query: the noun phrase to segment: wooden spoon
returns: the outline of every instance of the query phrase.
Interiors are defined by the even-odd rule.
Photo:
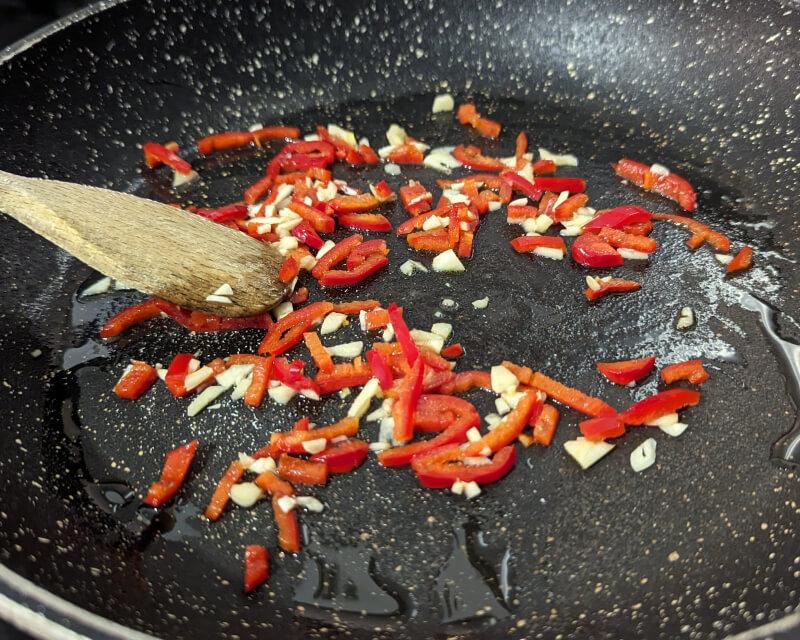
[[[245,234],[174,207],[130,195],[99,188],[52,180],[20,177],[0,171],[0,209],[98,271],[140,291],[195,310],[215,315],[237,317],[262,313],[280,302],[286,293],[286,286],[277,278],[284,259],[276,249]],[[206,301],[206,297],[213,294],[226,283],[234,290],[228,297],[232,303]]]

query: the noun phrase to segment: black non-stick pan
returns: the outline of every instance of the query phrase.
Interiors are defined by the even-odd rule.
[[[439,310],[466,351],[458,368],[485,368],[510,358],[623,407],[661,388],[655,374],[635,389],[612,387],[595,370],[594,362],[655,354],[660,364],[702,357],[710,373],[699,405],[682,413],[690,428],[678,439],[649,428],[632,429],[606,458],[585,473],[565,455],[563,443],[577,436],[580,415],[566,408],[552,446],[521,449],[513,472],[472,501],[422,487],[408,470],[386,470],[373,459],[314,493],[327,505],[324,513],[303,515],[305,547],[295,558],[278,552],[269,505],[231,511],[213,525],[199,517],[217,480],[237,452],[254,450],[305,413],[320,424],[338,418],[349,401],[249,408],[226,400],[189,420],[184,404],[158,385],[137,403],[122,401],[109,391],[130,358],[166,363],[178,351],[199,351],[204,359],[256,349],[262,331],[201,336],[156,319],[106,344],[96,332],[114,312],[142,298],[131,291],[84,298],[82,288],[99,276],[8,218],[1,222],[0,427],[0,612],[38,635],[60,634],[32,612],[91,637],[414,637],[720,638],[791,616],[800,602],[797,456],[789,433],[796,419],[794,341],[800,332],[798,201],[800,58],[798,6],[788,2],[656,3],[652,2],[258,3],[203,0],[192,2],[105,2],[0,54],[0,169],[110,187],[181,204],[223,204],[238,200],[279,146],[208,156],[187,152],[203,181],[176,195],[165,172],[142,165],[142,142],[177,140],[185,150],[207,132],[281,123],[312,129],[331,122],[351,127],[380,146],[389,123],[400,122],[416,138],[434,144],[474,143],[492,155],[510,155],[519,130],[536,146],[575,153],[581,165],[561,172],[587,178],[590,203],[598,209],[627,203],[679,214],[678,206],[619,181],[608,166],[622,156],[665,164],[692,181],[698,193],[696,218],[755,248],[755,265],[731,278],[706,247],[691,253],[682,230],[660,223],[653,232],[661,247],[649,263],[614,271],[643,283],[642,291],[586,304],[583,268],[513,253],[507,242],[517,234],[500,213],[486,216],[465,274],[403,276],[396,267],[415,252],[391,237],[391,267],[371,282],[329,296],[340,301],[368,297],[404,305],[410,325],[427,328]],[[172,503],[156,512],[140,503],[169,449],[196,436],[202,443],[184,487]],[[499,141],[488,142],[447,114],[431,115],[432,97],[446,91],[504,124]],[[248,595],[242,593],[244,544],[263,544],[271,550],[269,583]],[[639,475],[630,469],[628,454],[649,435],[658,440],[657,464]],[[358,187],[385,176],[381,168],[338,170]],[[433,187],[432,171],[407,167],[391,186],[416,178]],[[675,319],[683,306],[695,309],[695,329],[676,331]],[[477,390],[468,395],[483,415],[493,409],[491,394]],[[472,300],[490,297],[487,310],[474,310]],[[375,440],[375,426],[364,426],[363,437]],[[386,208],[396,225],[406,214]],[[340,338],[360,335],[354,324]]]

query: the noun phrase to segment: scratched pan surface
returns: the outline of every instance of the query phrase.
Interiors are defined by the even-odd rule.
[[[137,144],[176,139],[184,149],[206,132],[282,122],[309,129],[327,121],[349,126],[379,145],[387,125],[400,121],[415,137],[435,145],[474,142],[492,154],[510,154],[517,131],[525,130],[533,144],[579,155],[580,167],[562,172],[587,178],[591,204],[598,208],[630,203],[677,213],[672,204],[620,183],[607,166],[622,155],[664,163],[686,176],[699,190],[697,218],[756,248],[756,267],[730,279],[706,247],[690,254],[681,229],[657,226],[660,249],[649,263],[614,271],[644,283],[640,292],[588,305],[583,296],[585,272],[573,265],[514,255],[507,243],[517,232],[499,214],[486,216],[465,274],[403,277],[396,268],[412,252],[393,238],[391,269],[361,287],[335,294],[337,300],[371,297],[404,305],[411,326],[428,328],[445,297],[458,307],[441,313],[466,351],[459,368],[485,368],[504,359],[520,361],[621,407],[661,388],[653,375],[635,390],[609,386],[592,363],[653,353],[664,363],[702,356],[711,373],[698,406],[684,413],[690,429],[676,440],[656,430],[633,430],[606,459],[584,473],[564,454],[563,442],[576,436],[578,415],[566,409],[552,447],[520,449],[515,470],[472,502],[421,487],[407,470],[384,470],[371,457],[359,470],[313,492],[327,505],[323,514],[301,516],[307,543],[297,558],[278,553],[268,504],[232,511],[213,526],[199,518],[216,481],[237,451],[252,451],[304,413],[320,424],[340,417],[348,401],[248,408],[227,399],[193,419],[159,384],[137,403],[120,402],[109,390],[130,357],[165,363],[178,351],[199,351],[205,359],[256,348],[262,334],[194,335],[157,320],[104,345],[96,331],[111,314],[142,297],[132,291],[84,299],[79,291],[98,276],[15,223],[2,219],[0,369],[3,424],[0,434],[2,594],[92,637],[130,637],[134,631],[161,637],[525,637],[721,637],[788,616],[800,603],[800,545],[796,536],[798,478],[792,467],[771,462],[772,445],[796,420],[788,375],[793,346],[769,339],[761,324],[772,310],[742,293],[749,292],[779,310],[777,331],[791,341],[798,331],[797,163],[798,17],[791,4],[748,2],[685,6],[610,2],[526,6],[464,2],[457,8],[358,3],[294,3],[253,6],[208,1],[164,3],[135,2],[98,5],[73,23],[4,53],[0,70],[0,169],[120,188],[167,201],[218,204],[237,200],[278,147],[192,159],[204,181],[176,196],[165,173],[143,169]],[[179,498],[156,514],[139,502],[169,449],[195,436],[202,444]],[[472,101],[505,126],[498,143],[486,143],[455,123],[452,114],[430,115],[431,96],[445,90]],[[241,593],[243,546],[252,543],[270,547],[270,583],[246,596]],[[630,471],[631,449],[651,434],[658,440],[658,463],[641,475]],[[338,170],[358,187],[384,177],[380,169]],[[681,306],[693,307],[698,326],[681,334],[673,325]],[[433,187],[433,173],[407,167],[394,186],[413,178]],[[494,409],[489,393],[468,394],[483,415]],[[488,296],[488,309],[474,310],[470,301]],[[332,343],[360,335],[351,325]],[[362,430],[369,441],[378,435],[372,424]],[[389,208],[394,224],[406,215]],[[31,583],[68,602],[55,601]]]

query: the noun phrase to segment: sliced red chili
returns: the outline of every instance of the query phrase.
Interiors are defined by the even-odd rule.
[[[279,355],[296,344],[302,339],[302,335],[310,328],[317,319],[330,312],[333,308],[333,304],[329,302],[316,302],[288,314],[276,322],[267,333],[261,343],[258,350],[260,354],[269,353]]]
[[[319,279],[320,284],[324,286],[345,286],[355,284],[362,281],[382,268],[388,265],[389,261],[387,257],[378,253],[373,253],[361,264],[349,271],[339,270],[328,270]]]
[[[542,190],[529,181],[513,171],[505,171],[500,174],[500,178],[502,182],[510,186],[511,188],[522,192],[535,201],[538,201],[542,195]]]
[[[178,491],[186,476],[199,442],[195,439],[169,452],[166,456],[165,462],[159,480],[153,483],[143,501],[150,506],[159,507],[172,498]]]
[[[544,446],[549,446],[555,433],[559,418],[559,411],[553,406],[545,403],[540,414],[533,425],[533,441]]]
[[[485,456],[487,449],[493,453],[512,443],[527,425],[529,420],[534,412],[539,413],[543,404],[543,400],[537,392],[531,392],[522,396],[515,407],[490,431],[489,431],[478,440],[469,444],[465,450],[465,456]]]
[[[118,335],[128,328],[161,314],[161,310],[154,299],[151,298],[143,302],[128,307],[114,316],[101,328],[99,333],[101,337],[106,338]]]
[[[329,270],[336,265],[345,260],[354,248],[363,242],[363,236],[359,234],[354,234],[342,240],[321,257],[318,259],[316,264],[312,270],[312,276],[318,280]]]
[[[374,253],[378,253],[382,255],[388,255],[389,251],[385,240],[381,239],[374,239],[362,243],[354,248],[350,253],[346,262],[346,269],[351,270],[362,264],[368,256]]]
[[[375,231],[392,231],[392,226],[389,220],[383,214],[367,213],[359,214],[357,213],[338,213],[337,220],[341,226],[356,229]]]
[[[623,258],[611,245],[602,239],[597,234],[591,233],[584,233],[576,237],[571,249],[573,259],[580,264],[590,267],[598,268],[603,267],[618,266],[623,264]]]
[[[651,214],[643,208],[637,206],[629,205],[598,212],[598,216],[583,225],[583,231],[599,232],[603,227],[607,227],[615,229],[622,229],[627,225],[643,222],[649,222],[651,218]]]
[[[387,161],[399,164],[422,164],[424,157],[423,152],[412,143],[406,143],[394,148],[387,157]]]
[[[576,211],[588,203],[588,196],[582,193],[578,193],[569,197],[555,208],[552,216],[555,222],[561,222],[572,219]]]
[[[392,303],[387,310],[395,333],[398,341],[409,365],[413,365],[419,355],[419,351],[414,341],[403,317],[402,312],[396,304]]]
[[[295,127],[274,126],[265,127],[252,131],[224,132],[205,137],[198,141],[197,146],[200,153],[206,155],[214,151],[246,146],[252,143],[259,144],[266,139],[297,139],[300,135],[300,130]]]
[[[267,549],[259,545],[247,545],[245,549],[245,568],[244,589],[245,593],[250,592],[269,578],[268,566],[268,553]]]
[[[666,367],[661,371],[661,377],[668,385],[679,380],[686,380],[693,384],[699,384],[708,379],[709,375],[704,368],[701,360],[695,359],[673,364]]]
[[[118,381],[113,390],[116,395],[121,398],[135,400],[148,390],[156,380],[158,376],[156,369],[143,361],[131,360],[132,365],[129,371]]]
[[[652,371],[656,360],[655,356],[651,356],[631,360],[603,363],[599,361],[596,365],[599,371],[609,380],[617,384],[624,385],[628,385],[645,377]]]
[[[586,439],[593,441],[599,441],[624,435],[625,431],[625,426],[617,415],[589,419],[578,424],[581,432]]]
[[[465,371],[457,373],[455,379],[451,382],[440,386],[439,393],[448,394],[460,392],[468,390],[474,387],[481,387],[488,390],[492,390],[491,381],[491,376],[489,372],[474,370],[476,371]]]
[[[384,361],[379,351],[372,349],[366,352],[366,357],[371,367],[373,376],[377,378],[383,391],[390,389],[393,384],[393,378],[391,372]]]
[[[532,379],[532,386],[542,391],[555,400],[589,415],[596,417],[616,414],[615,410],[605,402],[597,398],[589,396],[576,389],[568,387],[550,378],[539,372],[535,372]]]
[[[165,378],[165,383],[169,391],[176,397],[183,397],[189,393],[184,387],[184,383],[190,364],[194,358],[194,354],[190,353],[179,353],[174,357],[167,370]]]
[[[288,256],[279,272],[278,277],[280,281],[288,284],[299,274],[299,266],[296,260],[292,256]]]
[[[657,419],[687,406],[693,406],[699,403],[700,396],[699,392],[685,389],[671,389],[651,396],[635,404],[621,413],[620,418],[625,424],[638,426]]]
[[[246,406],[260,406],[264,396],[268,389],[275,355],[271,355],[266,358],[255,356],[259,358],[255,363],[252,372],[252,377],[251,382],[245,393],[244,402]]]
[[[745,269],[750,267],[752,263],[752,257],[753,251],[751,247],[745,245],[736,255],[732,261],[726,267],[727,272],[733,272],[739,270]]]
[[[277,432],[271,434],[269,449],[272,455],[276,455],[280,453],[304,454],[307,453],[302,444],[311,440],[324,439],[328,441],[338,436],[352,437],[358,432],[358,419],[353,417],[347,417],[334,424],[310,430],[294,430],[286,432]]]
[[[160,163],[166,164],[179,173],[186,175],[192,173],[192,167],[188,162],[177,155],[177,144],[172,148],[154,143],[149,142],[143,145],[143,150],[145,158],[145,162],[151,167],[155,167]]]
[[[308,220],[304,220],[292,229],[292,235],[305,244],[314,249],[321,249],[324,243],[323,241],[314,229]]]
[[[413,416],[416,405],[422,390],[422,386],[424,363],[419,357],[413,361],[411,368],[400,383],[397,392],[397,397],[392,405],[392,417],[394,421],[393,436],[397,442],[406,442],[413,437]]]
[[[279,154],[281,167],[285,170],[304,170],[316,167],[325,168],[334,162],[336,150],[334,145],[324,140],[317,141],[301,141],[287,144]]]
[[[205,517],[212,521],[216,520],[221,516],[223,511],[229,500],[229,496],[231,487],[239,482],[244,472],[244,467],[240,461],[236,460],[230,464],[226,472],[220,480],[205,511]]]
[[[328,473],[347,473],[351,471],[362,464],[366,457],[370,447],[367,443],[357,439],[349,439],[331,446],[322,451],[311,456],[310,461],[315,462],[324,463],[327,467]]]
[[[328,475],[327,465],[323,462],[318,462],[294,457],[282,452],[279,458],[277,469],[279,477],[296,484],[313,485],[322,485],[326,484]]]
[[[311,225],[316,232],[327,233],[334,231],[335,227],[335,219],[316,208],[294,200],[288,205],[289,209],[301,217]]]
[[[506,168],[502,162],[496,159],[482,155],[481,150],[477,147],[470,145],[467,146],[459,145],[454,148],[453,157],[464,165],[477,170],[486,171],[500,171]]]
[[[558,192],[567,191],[571,193],[579,193],[585,191],[586,185],[585,180],[577,178],[564,178],[542,177],[534,177],[534,185],[537,189]]]
[[[411,462],[412,466],[423,486],[430,488],[449,488],[458,480],[480,484],[487,484],[495,481],[506,475],[514,465],[516,458],[516,448],[513,444],[505,447],[496,453],[489,463],[481,465],[468,464],[460,461],[465,457],[459,445],[454,443],[414,457]]]
[[[628,280],[619,278],[612,278],[608,280],[601,280],[597,281],[599,288],[586,287],[585,294],[588,300],[595,300],[608,294],[613,293],[622,293],[640,289],[642,285],[638,282]]]
[[[532,252],[539,248],[546,248],[557,249],[566,252],[566,246],[563,238],[550,236],[521,236],[512,240],[510,245],[518,252]]]

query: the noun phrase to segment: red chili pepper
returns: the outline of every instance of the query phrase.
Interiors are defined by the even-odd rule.
[[[154,298],[154,304],[174,321],[190,331],[201,332],[211,332],[239,330],[249,328],[255,328],[268,329],[274,324],[270,312],[248,317],[235,317],[231,318],[211,315],[196,311],[189,311],[166,301]]]
[[[272,126],[274,127],[264,127],[253,131],[225,132],[205,137],[198,141],[197,146],[200,153],[206,155],[214,151],[246,146],[252,143],[259,144],[266,139],[295,139],[299,137],[300,133],[299,129],[292,127]]]
[[[333,370],[329,371],[320,371],[316,376],[315,381],[319,387],[321,395],[324,395],[348,387],[362,386],[367,383],[372,376],[371,368],[367,365],[362,364],[358,366],[350,363],[341,363],[334,366]]]
[[[314,399],[318,399],[320,392],[319,388],[315,381],[303,375],[303,370],[305,366],[305,362],[301,360],[296,360],[291,363],[284,357],[274,359],[272,369],[273,377],[280,382],[289,387],[305,395]]]
[[[169,452],[166,456],[165,463],[158,481],[153,483],[143,501],[150,506],[159,507],[172,498],[177,492],[185,478],[199,442],[195,439]]]
[[[183,385],[191,362],[194,358],[194,354],[190,353],[179,353],[173,359],[167,370],[165,379],[165,383],[169,391],[176,397],[182,397],[188,394],[188,392]]]
[[[737,254],[731,262],[727,266],[727,272],[732,272],[750,267],[752,262],[752,256],[753,252],[751,247],[745,245]]]
[[[601,441],[610,438],[615,438],[624,435],[625,431],[625,426],[617,415],[589,419],[578,424],[581,432],[586,439],[593,441]]]
[[[422,227],[425,221],[434,216],[441,217],[449,217],[451,212],[454,207],[458,207],[460,205],[445,205],[428,212],[415,215],[397,226],[397,235],[404,235]],[[461,204],[462,208],[465,205]]]
[[[679,380],[686,380],[693,384],[699,384],[708,379],[709,375],[704,368],[701,360],[695,359],[673,364],[666,367],[661,371],[661,377],[668,385]]]
[[[362,281],[382,268],[388,265],[389,261],[387,257],[378,253],[373,253],[361,264],[349,271],[339,270],[330,270],[325,272],[318,281],[322,286],[345,286],[354,284]]]
[[[578,193],[569,197],[559,205],[555,207],[553,218],[555,222],[561,222],[572,219],[576,211],[588,203],[588,196],[582,193]]]
[[[431,231],[415,232],[408,235],[407,240],[410,246],[421,251],[433,251],[441,253],[450,249],[449,232],[442,229]]]
[[[596,217],[588,222],[583,226],[583,231],[599,232],[603,227],[607,227],[615,229],[622,229],[627,225],[642,222],[649,222],[651,218],[651,214],[643,208],[636,206],[628,205],[604,211],[600,211]]]
[[[308,301],[309,294],[309,290],[305,287],[300,287],[295,291],[289,299],[293,306],[298,306],[303,304]]]
[[[364,193],[358,195],[342,196],[331,199],[327,203],[338,213],[356,213],[366,211],[377,207],[380,203],[376,197],[369,193]]]
[[[289,496],[295,495],[295,491],[292,485],[278,477],[276,473],[272,471],[265,471],[257,476],[254,481],[260,488],[274,497]],[[261,456],[263,449],[253,454],[253,458],[257,459],[270,456],[265,454]]]
[[[233,485],[239,482],[244,472],[244,466],[237,460],[230,464],[226,472],[220,480],[205,511],[205,517],[212,521],[218,520],[228,502],[230,490]]]
[[[621,293],[640,289],[642,285],[637,282],[619,278],[612,278],[609,280],[602,280],[598,281],[600,289],[594,289],[588,286],[585,292],[587,299],[594,300],[611,293]]]
[[[464,165],[478,170],[487,171],[500,171],[506,168],[504,164],[496,159],[482,155],[481,150],[473,145],[465,146],[459,145],[454,148],[453,157]]]
[[[312,276],[318,280],[329,270],[333,267],[346,259],[352,250],[363,242],[363,236],[359,234],[354,234],[342,240],[321,257],[318,259],[316,264],[312,270]]]
[[[327,426],[305,431],[299,430],[271,433],[269,451],[273,456],[282,453],[303,454],[308,453],[303,447],[304,442],[323,438],[329,441],[333,438],[340,436],[352,437],[358,432],[358,419],[353,417],[347,417],[334,424]]]
[[[509,361],[503,361],[502,365],[516,376],[520,383],[527,386],[531,386],[533,376],[533,372],[531,368],[517,365]]]
[[[335,146],[329,142],[322,140],[317,141],[302,141],[286,144],[279,155],[279,167],[285,170],[304,170],[316,167],[325,168],[335,161],[336,150]]]
[[[535,201],[538,201],[542,195],[542,190],[526,179],[515,172],[511,171],[505,171],[500,174],[500,178],[502,182],[510,186],[511,188],[522,192]]]
[[[493,453],[512,443],[527,425],[533,413],[540,413],[544,401],[537,392],[527,393],[520,398],[515,408],[505,416],[495,428],[483,435],[480,440],[470,443],[464,451],[465,456],[485,456],[487,448]]]
[[[648,220],[648,221],[637,222],[626,224],[621,229],[626,233],[634,235],[646,236],[650,234],[654,226],[653,222]]]
[[[335,230],[335,220],[330,216],[317,209],[302,202],[292,201],[288,206],[289,209],[300,216],[312,226],[315,231],[323,233],[329,233]]]
[[[349,439],[331,446],[322,451],[311,456],[310,459],[313,462],[318,462],[326,464],[329,473],[347,473],[351,471],[362,464],[367,455],[370,446],[365,442],[355,439]]]
[[[279,272],[278,277],[281,281],[288,284],[290,282],[299,274],[299,266],[296,260],[292,256],[288,256]]]
[[[515,147],[515,158],[517,165],[525,161],[524,157],[523,157],[527,150],[528,143],[526,134],[524,132],[520,132],[516,138]],[[517,166],[517,170],[522,167]]]
[[[651,396],[635,404],[621,413],[619,417],[625,424],[638,426],[657,419],[687,406],[693,406],[699,403],[700,396],[699,392],[685,389],[671,389]]]
[[[474,105],[470,103],[466,103],[459,106],[457,116],[461,124],[469,124],[475,128],[483,135],[492,138],[496,138],[500,135],[501,128],[500,124],[490,119],[481,117],[476,110]]]
[[[468,124],[472,125],[480,117],[474,104],[470,103],[465,103],[460,105],[457,111],[456,116],[460,123],[464,125]]]
[[[322,371],[328,371],[333,369],[334,365],[332,358],[322,343],[317,333],[314,331],[302,334],[304,341],[317,368]]]
[[[555,162],[551,160],[543,160],[541,159],[534,163],[532,167],[534,175],[554,174],[557,169]]]
[[[128,328],[161,314],[161,310],[157,305],[154,299],[151,298],[143,302],[136,304],[125,309],[114,316],[100,329],[99,335],[104,338],[113,337],[120,334]]]
[[[316,462],[294,457],[282,452],[279,458],[277,470],[280,477],[295,484],[316,485],[322,485],[326,484],[328,475],[328,470],[325,462]]]
[[[475,408],[470,402],[456,396],[437,394],[422,394],[418,400],[414,415],[414,432],[440,432],[446,430],[453,422],[466,417],[471,426],[479,426],[480,419]],[[465,439],[460,437],[459,442]]]
[[[348,271],[354,269],[363,263],[369,255],[376,253],[383,255],[388,255],[389,251],[385,240],[381,239],[373,239],[356,246],[350,253],[346,262],[346,267]]]
[[[603,363],[601,362],[595,363],[598,369],[609,381],[622,385],[628,385],[645,377],[651,372],[655,364],[656,358],[653,356],[629,360]]]
[[[255,363],[252,372],[252,380],[245,393],[244,402],[246,406],[260,406],[264,396],[268,388],[274,360],[274,355],[271,355],[266,358],[255,356],[259,359]]]
[[[571,193],[579,193],[585,191],[586,184],[585,180],[577,178],[563,178],[541,177],[534,177],[534,186],[538,189],[543,190],[547,190],[555,192],[569,191]]]
[[[316,302],[288,314],[275,322],[263,339],[258,350],[259,354],[269,353],[279,355],[296,344],[302,339],[302,335],[310,328],[317,319],[330,312],[333,308],[333,304],[329,302]]]
[[[655,192],[678,202],[681,207],[692,212],[696,206],[696,195],[690,184],[684,179],[676,174],[670,173],[666,175],[652,172],[647,165],[624,158],[616,164],[611,164],[614,171],[621,177],[629,180],[639,186]]]
[[[456,184],[462,184],[468,181],[474,181],[476,185],[481,184],[490,189],[500,189],[503,182],[500,176],[495,174],[483,173],[478,173],[455,179],[437,179],[437,183],[442,189],[449,188]]]
[[[387,157],[387,161],[399,164],[422,164],[424,157],[423,152],[411,143],[406,143],[394,148]]]
[[[467,431],[472,428],[480,426],[480,417],[474,407],[466,401],[459,398],[435,395],[420,396],[420,402],[424,398],[426,407],[424,411],[429,415],[433,412],[437,413],[435,424],[442,429],[441,433],[432,439],[389,449],[378,454],[378,460],[385,466],[399,466],[410,464],[413,458],[452,443],[459,444],[465,440]],[[426,416],[420,414],[419,402],[414,415],[414,429],[418,428],[420,419],[424,420]]]
[[[557,249],[565,253],[567,248],[562,237],[542,236],[522,236],[513,239],[511,242],[512,247],[518,252],[532,252],[539,247]]]
[[[362,311],[368,311],[380,307],[380,302],[377,300],[362,300],[356,301],[338,303],[334,305],[333,311],[347,315],[356,314]]]
[[[243,197],[245,204],[254,204],[266,194],[270,189],[274,180],[274,176],[270,175],[266,175],[245,190]]]
[[[398,341],[409,365],[413,365],[419,355],[419,351],[412,337],[403,317],[402,312],[395,303],[392,303],[387,310]]]
[[[358,152],[362,157],[365,163],[370,164],[378,164],[380,161],[380,159],[376,152],[370,147],[363,143],[359,145]]]
[[[366,213],[362,214],[354,213],[338,213],[337,220],[341,226],[350,228],[374,231],[391,231],[392,227],[390,222],[383,214],[372,214]]]
[[[509,204],[507,207],[507,223],[512,224],[518,224],[529,218],[536,218],[538,215],[538,211],[537,207],[529,205],[513,205]]]
[[[372,369],[373,376],[377,378],[383,391],[390,389],[392,387],[393,381],[392,375],[390,371],[379,352],[374,349],[372,349],[366,352],[366,357]]]
[[[440,352],[440,354],[445,357],[452,358],[461,356],[464,352],[463,348],[460,343],[456,343],[444,348]]]
[[[177,155],[177,144],[173,149],[155,143],[149,142],[143,145],[143,150],[146,164],[151,167],[155,167],[160,163],[164,163],[172,168],[177,172],[186,175],[192,173],[192,168],[189,163]]]
[[[576,262],[585,266],[598,268],[603,267],[618,266],[623,264],[623,258],[613,247],[594,233],[583,233],[574,240],[571,251],[573,258]]]
[[[467,483],[473,481],[479,484],[487,484],[495,481],[506,475],[514,465],[516,458],[516,447],[512,445],[506,447],[497,452],[488,464],[478,465],[471,465],[459,461],[463,459],[464,454],[459,445],[454,443],[417,456],[411,460],[411,465],[424,487],[432,488],[450,488],[457,479]]]
[[[396,200],[397,196],[392,190],[386,182],[383,180],[375,185],[370,185],[370,190],[380,203],[383,203]]]
[[[644,253],[652,253],[657,247],[657,243],[655,239],[644,236],[630,234],[608,227],[602,227],[598,235],[604,240],[614,247],[621,247]]]
[[[247,545],[245,549],[245,567],[244,590],[246,594],[267,580],[269,576],[268,569],[268,553],[267,549],[259,545]]]
[[[533,436],[534,442],[545,446],[549,446],[555,433],[559,418],[559,411],[553,406],[545,403],[541,412],[533,425]]]
[[[316,232],[309,221],[305,219],[292,229],[292,235],[305,244],[314,249],[319,249],[323,246],[324,242]]]
[[[281,495],[272,495],[273,516],[278,530],[278,541],[279,545],[285,552],[296,553],[300,550],[300,537],[295,510],[284,512],[280,507],[279,502]]]
[[[465,391],[475,387],[481,387],[485,389],[492,390],[490,373],[483,371],[464,371],[458,373],[453,381],[440,387],[439,392],[443,394],[448,394]]]
[[[550,378],[539,372],[535,372],[532,379],[532,386],[542,391],[555,400],[593,417],[597,417],[616,414],[615,410],[602,400],[587,395],[576,389],[568,387]]]
[[[401,199],[405,208],[411,215],[416,216],[429,210],[433,196],[421,183],[411,180],[408,185],[403,186],[399,189]]]
[[[393,437],[398,442],[405,442],[413,438],[413,416],[416,404],[422,391],[422,384],[424,364],[420,358],[416,358],[413,362],[411,368],[399,385],[395,401],[392,406],[392,416],[394,420]]]
[[[135,360],[131,360],[132,366],[130,370],[118,381],[113,390],[116,395],[121,398],[135,400],[150,388],[157,378],[158,374],[155,368],[144,362]]]

